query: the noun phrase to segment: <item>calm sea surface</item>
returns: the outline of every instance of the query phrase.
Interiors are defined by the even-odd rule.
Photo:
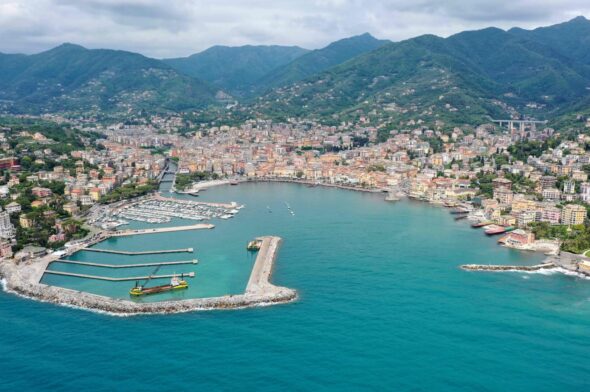
[[[448,210],[410,201],[387,203],[378,195],[286,184],[244,184],[208,189],[198,199],[210,201],[234,201],[247,205],[233,220],[214,220],[215,230],[181,232],[112,239],[97,247],[124,250],[195,248],[197,252],[147,256],[123,256],[86,252],[74,255],[72,259],[114,263],[199,259],[199,264],[161,268],[160,273],[197,272],[187,291],[149,299],[190,298],[243,292],[254,260],[245,250],[246,242],[259,235],[275,234],[284,238],[273,277],[275,283],[297,289],[301,297],[296,303],[244,310],[200,312],[163,316],[115,317],[31,301],[0,292],[0,390],[15,391],[131,390],[148,391],[291,391],[349,390],[444,391],[590,391],[590,281],[556,274],[463,272],[458,266],[464,263],[537,264],[543,256],[504,249],[464,221],[454,221]],[[125,299],[132,282],[108,283],[46,275],[43,282]],[[130,270],[112,271],[82,267],[86,273],[128,277]],[[82,272],[81,267],[55,263],[53,269]],[[148,275],[154,268],[133,269],[133,275]],[[291,215],[285,203],[296,213]]]

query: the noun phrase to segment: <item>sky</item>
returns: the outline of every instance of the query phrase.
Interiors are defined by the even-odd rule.
[[[88,48],[106,48],[128,50],[156,58],[188,56],[214,45],[296,45],[310,49],[320,48],[335,40],[367,32],[379,38],[397,41],[425,34],[434,34],[445,37],[461,31],[478,29],[493,26],[507,29],[515,26],[531,28],[563,22],[580,15],[590,18],[590,0],[336,0],[0,0],[0,53],[36,53],[66,42],[79,44]]]

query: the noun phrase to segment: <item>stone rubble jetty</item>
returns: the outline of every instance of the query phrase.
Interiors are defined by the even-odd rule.
[[[528,266],[501,265],[490,265],[474,264],[470,264],[462,265],[461,268],[465,270],[472,271],[536,271],[546,269],[552,269],[557,267],[554,263],[548,262],[550,263],[545,263],[536,265]]]
[[[147,303],[136,302],[126,299],[119,299],[42,284],[40,281],[50,260],[46,259],[19,264],[9,261],[0,262],[0,276],[5,282],[5,290],[25,297],[47,302],[117,315],[162,314],[187,312],[192,311],[220,309],[235,309],[290,302],[297,298],[297,292],[292,289],[273,285],[269,281],[281,241],[280,237],[268,236],[261,238],[263,242],[250,277],[245,293],[236,295]]]

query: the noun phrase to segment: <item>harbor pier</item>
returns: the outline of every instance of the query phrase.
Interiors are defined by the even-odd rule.
[[[78,265],[94,267],[107,268],[115,269],[128,268],[150,267],[155,266],[163,266],[180,265],[195,264],[199,263],[197,259],[182,261],[158,262],[141,263],[127,264],[115,265],[117,264],[107,264],[91,262],[87,262],[70,260],[59,259],[51,262],[54,263],[58,263]]]
[[[120,230],[109,233],[111,237],[116,237],[138,235],[153,234],[170,232],[185,231],[192,230],[213,229],[215,226],[212,224],[196,224],[192,225],[170,227],[154,228],[140,229],[136,229]]]
[[[128,277],[119,278],[109,277],[94,275],[82,274],[59,271],[46,270],[45,273],[48,274],[65,276],[81,278],[99,280],[115,282],[130,281],[146,280],[151,279],[158,279],[171,278],[176,277],[180,275],[187,277],[193,278],[196,274],[193,272],[182,274],[175,274],[153,275],[146,276]]]
[[[191,253],[195,250],[193,248],[189,248],[166,250],[140,251],[121,251],[105,249],[91,248],[83,248],[82,251],[95,252],[116,254],[123,255],[147,255],[156,254],[179,253]]]
[[[275,304],[287,303],[297,299],[297,292],[293,289],[273,285],[270,280],[274,264],[282,241],[280,237],[269,236],[258,238],[263,241],[247,285],[245,292],[241,294],[204,298],[198,298],[178,300],[169,300],[157,302],[139,302],[129,299],[113,298],[44,284],[40,282],[44,273],[110,281],[124,281],[169,278],[174,275],[158,275],[123,278],[114,278],[91,275],[75,274],[67,272],[45,270],[47,265],[56,259],[50,256],[28,263],[18,264],[11,262],[0,262],[0,274],[5,280],[5,290],[28,298],[62,305],[73,306],[88,310],[108,313],[114,315],[164,314],[221,309],[237,309]]]
[[[259,250],[246,288],[246,294],[253,295],[259,295],[277,288],[268,281],[270,277],[278,249],[282,241],[280,237],[267,236],[259,238],[259,240],[263,240]]]

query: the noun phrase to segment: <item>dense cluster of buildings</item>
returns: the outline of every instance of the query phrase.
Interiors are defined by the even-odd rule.
[[[517,157],[509,152],[516,141],[543,140],[555,136],[552,129],[504,131],[488,124],[469,130],[458,128],[444,132],[416,125],[412,128],[387,131],[364,122],[339,126],[326,126],[306,121],[278,124],[266,120],[248,121],[239,126],[199,127],[184,135],[174,131],[185,125],[179,118],[153,118],[149,122],[133,125],[118,124],[102,127],[83,128],[103,135],[96,145],[54,158],[59,162],[50,170],[38,170],[26,177],[26,181],[35,184],[31,191],[34,208],[49,204],[55,196],[49,188],[39,185],[46,181],[64,182],[64,210],[73,215],[97,202],[115,188],[127,183],[142,184],[160,178],[167,166],[166,150],[171,159],[178,160],[178,173],[208,172],[223,178],[238,178],[288,180],[403,193],[412,198],[440,204],[470,202],[478,208],[481,218],[505,226],[514,226],[524,230],[511,233],[510,241],[533,241],[526,229],[534,222],[572,226],[584,224],[586,220],[585,204],[590,202],[590,185],[587,172],[590,165],[590,155],[585,148],[590,138],[582,134],[577,140],[564,141],[533,156]],[[16,171],[0,189],[0,196],[13,198],[0,213],[0,237],[8,241],[14,237],[14,222],[9,216],[21,213],[13,190],[23,179]],[[50,151],[31,151],[37,163],[42,163]],[[18,166],[18,157],[9,156],[0,161],[0,165]],[[32,226],[25,213],[17,220],[22,228]],[[41,135],[30,135],[42,143],[51,143]],[[0,142],[7,139],[0,135]]]
[[[378,129],[371,127],[361,126],[344,129],[305,124],[274,124],[268,121],[251,121],[239,127],[220,127],[197,132],[193,137],[179,145],[173,142],[172,156],[179,158],[181,172],[213,172],[226,177],[240,176],[245,178],[296,180],[360,188],[402,191],[413,198],[439,204],[472,201],[481,208],[482,218],[506,226],[517,226],[525,230],[532,222],[546,222],[552,225],[580,225],[586,221],[586,209],[583,204],[590,201],[590,184],[585,166],[590,164],[590,153],[583,148],[590,138],[582,134],[576,141],[565,141],[554,148],[547,149],[538,156],[529,156],[523,160],[516,159],[508,150],[518,140],[537,139],[542,140],[553,136],[553,130],[547,129],[522,132],[502,132],[490,125],[482,125],[470,133],[458,128],[446,133],[421,127],[409,130],[392,130],[386,142],[377,143]],[[490,194],[483,193],[479,181],[484,178],[492,178]]]

